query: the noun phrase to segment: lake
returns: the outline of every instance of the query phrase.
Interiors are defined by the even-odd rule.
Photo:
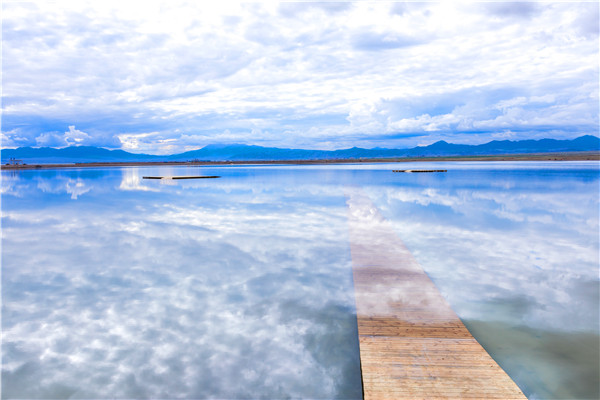
[[[207,167],[143,167],[2,171],[2,398],[195,398],[264,398],[361,399],[362,392],[345,191],[345,187],[360,186],[385,217],[475,337],[530,398],[599,398],[599,205],[600,177],[598,162],[449,162],[443,163],[235,166]],[[145,180],[145,175],[220,175],[219,179]],[[393,169],[448,169],[445,173],[393,173]]]

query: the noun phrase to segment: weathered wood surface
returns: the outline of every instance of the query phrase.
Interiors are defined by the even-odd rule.
[[[365,400],[388,399],[463,399],[467,398],[488,399],[526,399],[518,387],[472,336],[442,296],[439,291],[370,200],[359,188],[347,189],[350,238],[355,290],[364,396]]]
[[[393,172],[397,172],[414,173],[423,173],[442,172],[447,172],[447,170],[443,169],[439,169],[435,170],[393,170]]]
[[[191,179],[205,179],[218,178],[221,176],[143,176],[143,179],[156,179],[158,180],[163,179],[170,180],[170,179],[174,180]]]

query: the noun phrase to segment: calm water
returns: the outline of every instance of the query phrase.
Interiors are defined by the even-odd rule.
[[[399,165],[385,164],[317,166],[252,166],[242,167],[85,169],[2,172],[2,398],[362,398],[344,186],[361,185],[394,228],[472,332],[530,398],[597,398],[599,394],[599,175],[598,163],[432,163],[404,165],[400,168],[447,168],[447,174],[400,174],[390,172]],[[142,175],[222,175],[212,180],[152,181],[141,179]]]

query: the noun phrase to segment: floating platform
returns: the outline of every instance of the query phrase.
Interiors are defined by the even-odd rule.
[[[186,179],[205,179],[216,178],[220,178],[220,176],[143,176],[143,179],[171,179],[175,180]]]
[[[393,170],[393,172],[415,173],[424,173],[443,172],[447,172],[447,170],[443,169],[439,169],[437,170]]]
[[[361,189],[347,189],[349,230],[355,292],[364,400],[393,399],[397,400],[436,399],[526,399],[521,390],[473,337],[443,297],[435,285],[395,233],[390,223],[381,216],[378,210]]]

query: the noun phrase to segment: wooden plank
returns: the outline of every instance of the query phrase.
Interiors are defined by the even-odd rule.
[[[447,170],[443,169],[439,169],[435,170],[393,170],[393,172],[397,172],[414,173],[423,173],[442,172],[447,172]]]
[[[221,176],[143,176],[143,179],[154,179],[158,180],[163,179],[169,180],[170,179],[174,180],[191,179],[209,179],[218,178]]]
[[[348,216],[354,279],[364,398],[368,400],[393,399],[462,399],[469,398],[492,399],[526,399],[518,387],[472,336],[406,247],[362,190],[354,188],[347,190]]]

